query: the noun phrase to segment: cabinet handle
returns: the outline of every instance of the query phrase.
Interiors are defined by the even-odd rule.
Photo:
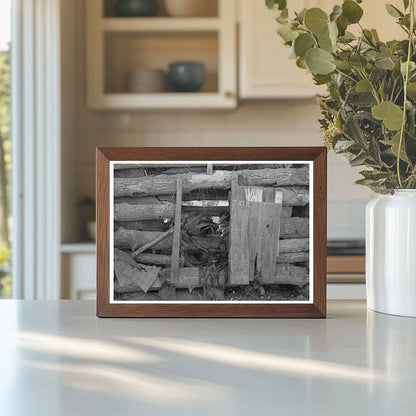
[[[233,92],[229,91],[225,91],[224,95],[225,95],[226,98],[233,98],[234,96]]]

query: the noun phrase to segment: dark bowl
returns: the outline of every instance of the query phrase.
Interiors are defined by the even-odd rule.
[[[117,0],[115,4],[115,14],[120,17],[149,17],[157,15],[158,4],[158,0]]]
[[[176,92],[198,92],[201,88],[204,82],[205,78],[205,68],[203,63],[197,62],[174,62],[169,65],[169,80],[172,87]]]

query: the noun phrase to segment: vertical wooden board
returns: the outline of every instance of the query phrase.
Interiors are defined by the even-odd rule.
[[[230,231],[229,266],[229,283],[239,285],[249,285],[249,270],[250,266],[249,257],[249,234],[248,230],[249,222],[249,216],[250,210],[244,201],[230,200]]]
[[[245,186],[244,189],[244,194],[245,198],[244,199],[248,202],[262,202],[263,198],[263,188],[259,187],[251,186]]]
[[[248,187],[244,187],[245,197],[246,203],[249,208],[249,266],[249,277],[250,281],[254,280],[255,268],[257,254],[260,248],[260,235],[259,231],[261,207],[261,203],[263,199],[263,188],[251,186],[246,186]]]
[[[276,194],[275,189],[271,188],[264,188],[262,201],[265,202],[275,202],[275,198]]]
[[[251,282],[254,278],[256,267],[256,261],[258,253],[260,249],[260,219],[262,202],[246,202],[249,209],[249,273],[249,278]]]
[[[176,195],[175,218],[172,251],[171,276],[171,282],[173,286],[178,281],[179,275],[179,258],[180,254],[181,226],[181,218],[182,196],[182,189],[183,185],[182,176],[177,179]]]
[[[231,182],[231,187],[230,200],[240,200],[240,201],[245,199],[245,194],[244,187],[243,187],[239,185],[238,174],[236,174],[232,177]]]
[[[257,270],[264,279],[270,279],[275,274],[276,260],[278,249],[280,233],[280,223],[281,203],[267,202],[263,202],[261,208],[261,213],[259,229],[260,237],[260,247],[257,258]]]

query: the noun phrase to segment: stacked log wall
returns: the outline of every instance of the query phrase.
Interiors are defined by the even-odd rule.
[[[267,281],[260,279],[259,284],[289,284],[301,287],[309,283],[308,263],[309,259],[309,170],[305,168],[255,169],[246,169],[238,171],[224,170],[214,170],[211,174],[201,171],[201,166],[189,166],[185,172],[175,165],[166,166],[166,171],[161,174],[146,176],[144,170],[134,165],[121,164],[115,166],[117,173],[114,180],[114,246],[119,249],[133,252],[158,238],[171,227],[170,223],[175,215],[175,195],[177,179],[181,177],[183,185],[182,212],[220,216],[229,212],[229,204],[207,206],[193,206],[191,201],[200,201],[201,195],[208,201],[227,201],[232,179],[238,172],[242,184],[271,187],[282,193],[283,203],[281,218],[280,237],[275,276]],[[164,281],[170,283],[170,271],[173,237],[171,233],[146,250],[133,258],[139,264],[157,265],[162,268],[157,279],[149,290],[160,290]],[[179,258],[179,275],[174,286],[178,288],[201,287],[201,272],[198,268],[184,267],[184,260]],[[213,252],[225,250],[220,238],[198,236],[198,241]],[[141,288],[133,286],[121,287],[115,282],[115,293],[139,292]],[[192,252],[192,245],[187,245],[186,249]]]

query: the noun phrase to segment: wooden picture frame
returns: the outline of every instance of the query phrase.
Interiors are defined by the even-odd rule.
[[[96,157],[96,173],[97,255],[97,317],[164,317],[267,318],[326,318],[326,246],[327,206],[326,202],[327,150],[323,147],[242,147],[154,148],[97,148]],[[308,166],[310,201],[310,219],[309,230],[310,274],[313,284],[310,288],[307,301],[231,301],[180,302],[176,301],[135,302],[114,300],[114,253],[113,207],[114,195],[114,175],[115,163],[133,163],[145,166],[150,163],[155,163],[159,166],[165,166],[167,162],[189,164],[190,161],[212,170],[211,160],[217,166],[225,163],[240,165],[257,163],[264,169],[263,165],[274,163],[275,170],[281,166],[289,172],[296,163]],[[234,200],[231,196],[235,189],[243,188],[237,176],[233,190],[230,194],[230,211]],[[174,279],[175,272],[172,261],[169,279]],[[176,235],[174,228],[181,227],[176,220],[172,228],[172,234]],[[176,179],[177,189],[182,185],[182,179]],[[136,183],[139,179],[126,180],[128,184]],[[178,206],[178,196],[183,194],[176,193],[176,206]],[[278,203],[278,193],[276,188],[276,198],[274,202]],[[245,188],[250,188],[253,183],[249,182]],[[173,247],[171,258],[175,257]],[[176,280],[168,280],[170,284]],[[246,170],[237,172],[251,172]],[[274,186],[280,185],[276,182]]]

